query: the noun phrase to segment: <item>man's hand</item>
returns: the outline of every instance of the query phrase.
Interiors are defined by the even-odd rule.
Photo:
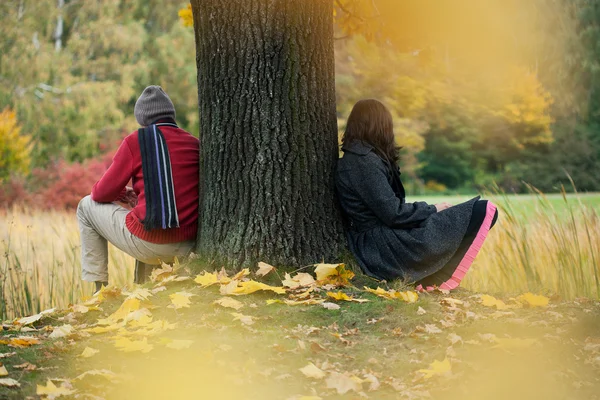
[[[129,206],[129,207],[134,208],[137,204],[137,196],[132,187],[126,187],[126,192],[125,196],[126,202]]]
[[[441,202],[443,203],[435,204],[435,206],[438,212],[439,212],[449,208],[453,206],[451,204],[446,202]]]

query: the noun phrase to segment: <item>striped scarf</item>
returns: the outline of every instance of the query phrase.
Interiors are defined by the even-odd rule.
[[[138,137],[141,154],[146,206],[146,217],[142,222],[146,231],[179,227],[179,222],[176,204],[170,157],[167,144],[159,126],[178,126],[172,123],[158,123],[138,130]]]

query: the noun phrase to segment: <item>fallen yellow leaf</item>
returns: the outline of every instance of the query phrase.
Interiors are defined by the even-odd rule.
[[[75,393],[77,391],[67,387],[64,382],[59,388],[48,378],[46,386],[37,385],[36,394],[40,396],[45,396],[50,399],[53,399],[60,396],[65,396],[70,395]]]
[[[240,313],[231,313],[232,316],[234,316],[234,321],[238,320],[244,324],[246,325],[250,325],[254,324],[254,317],[245,315]]]
[[[503,310],[511,308],[507,305],[501,300],[495,298],[495,297],[488,295],[482,294],[484,295],[480,295],[480,299],[482,300],[482,305],[486,306],[487,307],[495,307],[499,310]]]
[[[172,304],[171,306],[176,309],[184,308],[188,308],[190,305],[190,298],[196,295],[183,291],[181,292],[177,292],[169,296],[171,300]]]
[[[364,299],[359,299],[348,296],[347,294],[341,291],[336,292],[338,293],[332,292],[327,292],[327,296],[336,300],[342,301],[357,302],[361,303],[365,302],[367,302],[370,300]]]
[[[113,322],[117,322],[126,318],[128,314],[129,314],[133,311],[139,310],[141,303],[139,299],[135,298],[127,298],[121,305],[118,310],[111,315],[105,320],[107,325]]]
[[[443,361],[439,361],[435,360],[434,362],[430,364],[430,369],[421,369],[417,371],[424,374],[424,379],[429,379],[434,376],[446,375],[451,372],[451,365],[448,359],[446,357]]]
[[[517,301],[522,302],[520,303],[528,305],[531,307],[543,307],[547,306],[549,302],[549,298],[542,295],[536,295],[529,292],[524,294],[517,297]]]
[[[40,343],[39,339],[33,337],[26,336],[22,336],[8,340],[8,346],[15,347],[19,348],[28,347],[35,344],[39,344]]]
[[[5,366],[3,366],[0,362],[0,377],[7,376],[8,376],[8,372]]]
[[[218,299],[213,302],[213,304],[217,304],[222,306],[223,307],[232,308],[236,310],[238,310],[244,307],[244,304],[239,301],[234,299],[230,297],[223,297],[219,299]]]
[[[99,350],[93,348],[87,347],[86,347],[80,356],[84,358],[88,358],[93,356],[98,353],[99,353]]]
[[[167,264],[161,264],[163,265],[159,268],[155,268],[152,272],[150,278],[152,282],[158,282],[163,280],[169,277],[174,274],[174,268]]]
[[[250,275],[250,271],[248,268],[244,268],[232,277],[231,280],[240,280],[246,276]]]
[[[282,285],[289,288],[294,289],[301,287],[310,286],[314,285],[316,282],[312,275],[305,273],[299,273],[292,277],[286,273],[285,278],[282,282]]]
[[[234,290],[232,294],[239,295],[250,294],[260,290],[267,291],[272,291],[278,294],[285,294],[286,292],[285,288],[272,286],[259,282],[251,280],[245,282],[241,282],[238,287]]]
[[[118,377],[118,375],[110,370],[103,369],[101,370],[90,370],[83,373],[77,376],[74,380],[81,380],[89,376],[100,376],[107,379],[112,380]]]
[[[411,291],[407,291],[403,292],[398,292],[398,294],[399,298],[400,298],[406,302],[410,303],[414,303],[418,300],[418,296],[417,292]]]
[[[147,338],[144,337],[143,339],[138,341],[134,341],[124,337],[117,337],[115,340],[115,347],[119,350],[126,352],[130,352],[139,351],[143,353],[147,353],[153,349],[153,345],[147,343]]]
[[[338,394],[344,394],[351,390],[352,390],[358,393],[362,391],[362,380],[355,376],[350,376],[336,372],[331,372],[329,376],[326,381],[327,388],[334,389],[336,390]]]
[[[319,281],[323,280],[332,275],[337,274],[337,267],[342,264],[328,264],[322,263],[320,264],[316,264],[315,272],[316,276]]]
[[[219,282],[219,280],[216,273],[203,272],[205,273],[201,275],[197,275],[193,282],[195,282],[199,284],[203,287],[207,287],[217,283]]]
[[[345,286],[349,285],[349,281],[356,275],[353,272],[346,269],[345,264],[317,264],[315,271],[317,276],[317,280],[320,285],[325,285],[330,284],[336,286]]]
[[[321,379],[325,377],[326,375],[324,371],[317,367],[312,363],[309,363],[308,365],[302,368],[300,368],[300,371],[307,377],[315,379]]]

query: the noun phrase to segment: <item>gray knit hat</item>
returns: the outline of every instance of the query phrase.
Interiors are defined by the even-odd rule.
[[[164,90],[159,86],[153,85],[145,88],[135,104],[134,114],[138,123],[142,126],[148,126],[157,120],[163,118],[170,118],[175,119],[175,108],[171,100]]]

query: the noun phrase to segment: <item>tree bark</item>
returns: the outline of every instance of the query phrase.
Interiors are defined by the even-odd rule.
[[[253,263],[260,260],[279,265],[302,265],[338,258],[343,240],[339,216],[334,197],[333,173],[338,155],[332,11],[332,0],[192,0],[196,42],[200,120],[201,162],[199,224],[197,251],[202,257],[239,266]]]

